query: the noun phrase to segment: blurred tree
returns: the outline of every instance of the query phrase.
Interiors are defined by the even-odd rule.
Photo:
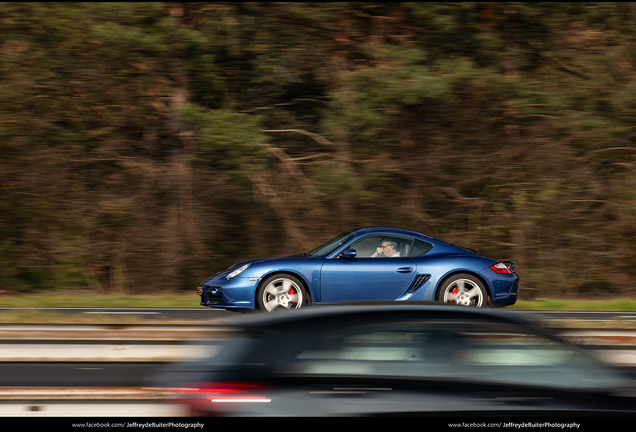
[[[572,295],[591,292],[633,292],[636,278],[635,191],[636,150],[632,120],[636,94],[632,80],[636,71],[634,7],[631,3],[526,3],[502,2],[419,3],[4,3],[0,4],[0,289],[82,288],[135,291],[189,288],[212,272],[249,257],[298,253],[353,225],[384,224],[415,228],[497,258],[518,259],[524,295]]]

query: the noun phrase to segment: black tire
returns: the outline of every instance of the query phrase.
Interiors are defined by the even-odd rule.
[[[256,297],[256,308],[262,311],[271,312],[277,310],[296,309],[310,305],[311,301],[304,287],[304,285],[297,277],[287,274],[276,274],[266,278],[262,282],[257,290]]]
[[[446,303],[465,306],[480,307],[489,307],[490,303],[488,293],[483,283],[476,277],[467,273],[458,273],[444,280],[438,291],[437,300]]]

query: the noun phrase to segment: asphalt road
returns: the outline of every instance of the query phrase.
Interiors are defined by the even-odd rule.
[[[197,306],[186,308],[145,308],[123,307],[104,308],[92,307],[0,307],[0,315],[3,311],[20,310],[39,310],[56,312],[60,314],[121,317],[128,316],[144,317],[150,320],[175,319],[200,320],[204,321],[222,318],[232,319],[242,316],[239,312]],[[636,311],[530,311],[503,309],[509,313],[525,315],[532,317],[544,317],[552,319],[570,319],[600,321],[622,319],[636,321]]]
[[[141,387],[150,385],[149,378],[166,365],[158,363],[56,363],[0,363],[0,387],[21,387],[25,386],[34,387]]]
[[[94,316],[117,317],[127,317],[125,316],[139,317],[151,320],[173,319],[206,320],[218,318],[229,318],[242,316],[240,313],[224,310],[207,308],[201,306],[189,308],[145,308],[123,307],[104,308],[102,307],[0,307],[0,314],[4,311],[18,311],[22,310],[35,311],[47,311],[62,315],[81,315]]]

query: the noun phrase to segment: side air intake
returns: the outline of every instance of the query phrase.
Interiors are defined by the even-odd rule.
[[[419,274],[421,275],[417,275],[411,284],[406,291],[405,294],[410,294],[414,293],[419,289],[431,278],[431,274]]]

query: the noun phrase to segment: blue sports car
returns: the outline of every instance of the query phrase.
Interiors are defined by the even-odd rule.
[[[365,301],[436,301],[474,307],[500,307],[514,304],[517,298],[519,278],[512,267],[515,261],[498,261],[411,230],[387,227],[361,227],[342,233],[307,253],[279,258],[254,259],[238,263],[205,280],[197,290],[203,306],[227,309],[257,309],[265,311],[296,308],[314,304]]]

